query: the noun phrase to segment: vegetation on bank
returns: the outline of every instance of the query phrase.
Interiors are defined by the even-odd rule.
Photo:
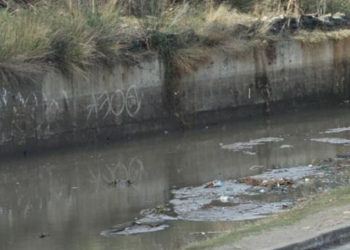
[[[184,250],[199,250],[210,249],[232,243],[245,237],[264,232],[280,227],[291,225],[309,216],[333,207],[348,205],[350,201],[350,186],[346,186],[334,190],[328,193],[322,193],[317,195],[311,199],[301,203],[287,212],[286,212],[269,217],[265,219],[253,222],[243,222],[239,225],[233,228],[231,232],[214,238],[192,244],[186,247]]]
[[[272,36],[266,32],[269,27],[262,20],[276,15],[297,16],[303,13],[317,13],[340,12],[350,13],[350,4],[348,0],[230,0],[226,1],[214,0],[202,1],[198,0],[186,1],[168,0],[48,0],[20,0],[0,1],[0,6],[5,7],[0,10],[0,72],[3,80],[8,80],[12,77],[54,69],[70,74],[74,72],[85,73],[94,66],[111,65],[119,61],[132,64],[138,61],[140,57],[156,51],[174,68],[174,72],[193,72],[200,63],[209,59],[213,50],[220,50],[239,56],[257,46],[264,46],[280,35]],[[333,33],[318,32],[312,33],[323,39],[328,38],[342,39],[350,37],[349,31],[333,31]],[[295,34],[298,39],[310,38],[309,33],[302,32]]]

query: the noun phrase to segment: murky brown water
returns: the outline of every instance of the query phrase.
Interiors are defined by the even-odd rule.
[[[103,145],[56,152],[43,155],[28,155],[27,158],[0,160],[0,250],[56,250],[165,249],[176,249],[193,240],[206,238],[208,234],[201,236],[201,232],[227,231],[235,222],[201,222],[173,221],[168,223],[170,227],[162,231],[131,236],[102,237],[100,233],[114,225],[132,220],[137,217],[142,209],[151,208],[168,202],[171,198],[171,190],[175,187],[198,186],[217,177],[220,172],[224,179],[235,179],[246,176],[258,174],[274,166],[291,167],[310,164],[313,159],[323,159],[350,152],[348,145],[345,140],[340,144],[334,144],[318,140],[311,141],[311,139],[330,138],[350,139],[350,131],[346,129],[329,130],[339,128],[347,128],[350,124],[350,111],[345,108],[284,115],[267,120],[250,121],[223,125],[181,134],[169,134],[156,138],[111,145]],[[261,138],[283,138],[283,141],[268,142],[235,151],[223,148],[223,145],[229,145],[239,142],[247,142]],[[116,178],[130,179],[136,182],[131,187],[121,186],[112,188],[106,184]],[[51,235],[43,239],[36,238],[43,231]]]

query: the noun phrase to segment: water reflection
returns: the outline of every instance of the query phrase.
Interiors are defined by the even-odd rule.
[[[259,174],[266,170],[277,166],[284,167],[307,165],[314,159],[323,159],[350,151],[348,146],[309,141],[310,139],[326,137],[321,132],[336,128],[347,127],[350,122],[350,113],[344,109],[333,109],[275,117],[268,121],[264,120],[243,122],[194,131],[184,134],[170,134],[164,137],[148,139],[113,145],[102,145],[77,149],[73,153],[66,150],[19,159],[1,161],[0,170],[0,249],[9,250],[31,249],[35,250],[54,249],[60,250],[113,249],[175,249],[197,238],[211,237],[206,234],[198,234],[198,232],[215,231],[224,231],[232,227],[232,223],[176,222],[169,222],[170,228],[160,232],[130,237],[101,237],[100,232],[114,225],[128,221],[140,216],[139,212],[144,209],[167,203],[171,198],[171,191],[174,187],[197,186],[210,181],[221,172],[224,179],[235,179],[246,176]],[[267,143],[249,149],[254,155],[222,149],[220,145],[225,145],[270,137],[284,138],[284,141]],[[135,184],[113,187],[107,184],[115,179],[132,180]],[[350,131],[344,130],[331,136],[350,140]],[[36,238],[42,232],[48,232],[51,236],[44,239]],[[292,145],[293,147],[281,148],[282,145]]]

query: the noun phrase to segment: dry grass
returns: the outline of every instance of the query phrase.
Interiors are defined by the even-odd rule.
[[[238,23],[248,25],[253,23],[258,19],[251,16],[253,15],[243,14],[245,13],[238,13],[237,9],[231,8],[225,4],[221,4],[218,8],[214,10],[209,12],[206,17],[206,20],[208,23],[215,22],[228,25],[229,24],[234,23]]]
[[[350,39],[350,30],[342,30],[325,32],[323,31],[317,30],[310,32],[306,31],[302,31],[298,32],[298,34],[293,37],[296,40],[301,42],[306,45],[315,45],[326,42],[331,40],[335,40],[336,41]]]
[[[208,13],[206,17],[204,22],[202,22],[200,26],[196,28],[199,35],[206,37],[209,42],[216,44],[224,44],[233,39],[238,39],[247,36],[252,27],[258,20],[257,18],[251,16],[246,14],[238,13],[236,9],[232,9],[226,5],[220,5],[217,9]]]
[[[139,0],[122,1],[118,0],[96,0],[94,4],[83,5],[78,1],[69,0],[51,1],[37,0],[26,8],[20,8],[16,5],[11,5],[9,9],[0,11],[0,63],[12,65],[22,65],[27,69],[29,64],[33,64],[33,69],[27,72],[37,72],[40,67],[45,71],[44,65],[48,65],[64,72],[85,74],[93,67],[104,65],[112,65],[119,61],[130,61],[130,55],[141,48],[135,48],[135,44],[146,43],[142,48],[157,51],[164,56],[170,56],[173,63],[179,70],[188,73],[195,71],[200,64],[209,60],[212,52],[217,49],[236,56],[243,56],[249,51],[257,47],[266,45],[266,28],[261,20],[262,14],[274,13],[284,13],[286,8],[290,13],[307,9],[312,10],[316,7],[312,4],[317,0],[313,0],[308,4],[295,0],[285,1],[283,5],[281,1],[269,0],[259,1],[259,5],[255,5],[256,17],[252,14],[240,13],[234,8],[235,2],[230,5],[224,4],[216,6],[211,5],[212,1],[207,1],[208,5],[204,5],[195,1],[186,4],[176,5],[167,0],[152,0],[153,6],[149,1]],[[315,31],[311,33],[299,32],[294,38],[306,44],[316,44],[330,39],[337,40],[349,38],[349,30],[328,32]],[[332,9],[350,7],[342,0],[334,0]],[[250,6],[254,6],[254,1],[248,1]],[[139,16],[130,16],[134,12]],[[242,6],[245,1],[239,1]]]
[[[241,39],[232,39],[221,44],[216,46],[216,47],[219,51],[232,56],[233,57],[244,57],[250,52],[256,48],[261,48],[266,46],[266,41],[260,40],[253,40],[249,41]]]
[[[49,25],[50,19],[50,15],[30,15],[25,11],[20,11],[15,17],[6,12],[1,12],[0,15],[0,45],[0,61],[11,60],[20,60],[22,61],[32,59],[41,59],[53,52],[49,50],[51,41],[50,36],[51,30]]]
[[[305,13],[318,13],[319,15],[323,15],[329,13],[344,12],[342,13],[350,14],[350,2],[347,0],[306,0],[266,0],[262,1],[254,1],[256,2],[251,10],[256,16],[263,16],[276,15],[282,14],[297,15]]]
[[[196,71],[201,64],[208,61],[211,57],[211,51],[206,47],[198,45],[192,45],[194,46],[189,46],[185,48],[178,49],[175,54],[173,59],[176,66],[180,72],[188,73],[192,73]]]
[[[49,65],[61,70],[66,73],[78,73],[83,74],[88,71],[92,67],[99,66],[103,64],[111,64],[125,57],[125,51],[134,36],[123,34],[118,17],[112,8],[107,8],[107,5],[95,12],[82,6],[74,6],[68,3],[62,2],[41,2],[34,6],[23,9],[18,9],[14,12],[3,10],[0,13],[0,63],[12,65],[23,65],[23,68],[28,68],[28,63],[31,63],[38,71],[38,66]]]
[[[141,27],[150,42],[150,49],[161,51],[161,54],[171,60],[173,66],[183,73],[193,73],[202,64],[210,60],[213,53],[218,50],[224,51],[236,55],[242,55],[252,48],[257,43],[244,40],[250,28],[258,19],[240,13],[226,5],[221,5],[216,9],[212,9],[208,11],[202,6],[192,6],[185,4],[163,12],[156,20],[148,17],[141,19]]]

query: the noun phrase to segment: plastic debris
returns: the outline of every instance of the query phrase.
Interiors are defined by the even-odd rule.
[[[46,238],[47,237],[51,235],[47,233],[42,233],[37,237],[40,238]]]
[[[227,196],[222,196],[224,195],[220,196],[220,198],[219,198],[221,202],[226,203],[229,201],[229,197]]]
[[[263,166],[259,165],[255,165],[251,167],[250,166],[250,170],[257,170],[263,168]]]
[[[243,183],[248,184],[254,186],[268,187],[270,188],[284,186],[290,186],[294,184],[294,182],[292,179],[284,178],[275,179],[271,179],[265,180],[267,179],[262,179],[250,177],[244,177],[239,180],[240,183]]]
[[[207,184],[204,188],[216,188],[221,187],[223,186],[223,182],[220,180],[215,180]]]

